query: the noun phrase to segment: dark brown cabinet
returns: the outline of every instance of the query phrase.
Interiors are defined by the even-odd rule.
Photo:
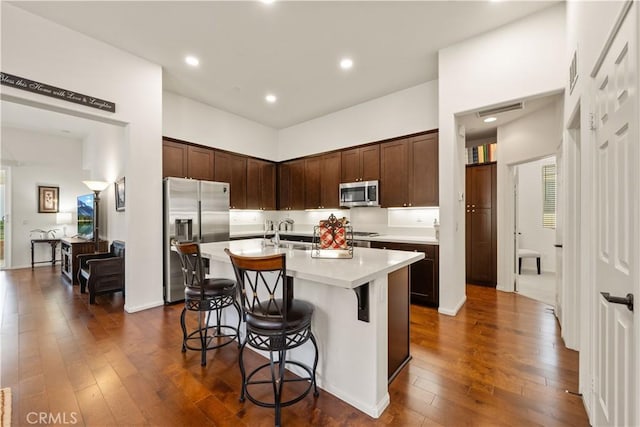
[[[439,206],[438,150],[438,133],[432,133],[413,137],[409,142],[409,177],[408,182],[409,204],[415,206]]]
[[[341,167],[341,156],[340,151],[319,156],[310,157],[304,159],[305,165],[305,209],[331,208],[339,208],[339,190]]]
[[[226,182],[230,184],[230,209],[245,209],[247,205],[247,158],[242,156],[216,150],[215,155],[214,180],[220,182]]]
[[[495,286],[497,282],[497,246],[496,171],[496,163],[491,164],[471,165],[466,166],[466,197],[465,212],[466,228],[466,277],[467,283]]]
[[[409,268],[405,267],[388,274],[388,371],[389,383],[393,380],[410,359],[410,309],[409,286]]]
[[[97,252],[94,240],[87,240],[78,238],[64,237],[61,240],[61,273],[63,277],[70,281],[71,284],[78,284],[77,275],[79,268],[78,255]],[[100,240],[98,243],[98,252],[108,252],[108,241],[104,240]]]
[[[276,206],[276,194],[275,190],[276,180],[276,165],[270,162],[252,158],[247,158],[247,174],[246,209],[275,210]]]
[[[188,145],[167,140],[163,140],[163,177],[187,177],[187,146]]]
[[[164,139],[163,142],[163,176],[192,178],[195,179],[214,181],[214,150],[209,148],[190,145]]]
[[[380,162],[381,166],[380,181],[382,206],[389,207],[437,206],[439,202],[438,189],[438,133],[429,133],[380,144]]]
[[[371,242],[371,248],[421,252],[425,253],[425,258],[410,265],[410,288],[411,302],[435,307],[439,307],[439,276],[438,267],[439,247],[435,245],[383,242]]]
[[[188,170],[188,177],[193,179],[214,181],[214,149],[192,146],[188,146],[188,153],[187,157],[188,165],[187,172]]]
[[[305,164],[304,160],[297,160],[282,163],[278,165],[278,209],[283,210],[303,210],[305,207]]]
[[[367,146],[345,150],[341,151],[341,181],[346,183],[350,182],[380,180],[380,148],[379,144],[375,144]]]

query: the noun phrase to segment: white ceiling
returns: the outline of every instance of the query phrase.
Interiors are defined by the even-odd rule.
[[[101,126],[108,126],[103,123],[79,117],[7,101],[0,101],[0,107],[2,127],[8,127],[32,131],[46,134],[75,139],[81,141],[97,131]]]
[[[545,8],[557,2],[537,1],[492,2],[486,1],[380,1],[276,2],[270,5],[259,2],[161,1],[156,2],[140,1],[113,2],[105,1],[13,1],[12,4],[161,65],[163,69],[163,84],[165,89],[278,129],[286,127],[437,78],[437,53],[439,49],[472,37]],[[337,66],[343,55],[354,59],[354,67],[346,73]],[[182,61],[188,53],[200,58],[200,67],[193,69]],[[278,96],[277,104],[267,104],[263,97],[270,92]]]
[[[559,93],[520,100],[523,104],[523,109],[496,114],[492,115],[498,119],[495,122],[485,123],[484,118],[480,118],[477,114],[477,111],[462,115],[457,117],[457,124],[465,126],[466,140],[495,137],[497,128],[515,120],[530,114],[540,109],[548,106],[562,99],[564,94]],[[504,104],[492,106],[488,108],[496,108],[505,105],[513,104],[519,101],[512,101]],[[481,108],[479,112],[487,108]]]

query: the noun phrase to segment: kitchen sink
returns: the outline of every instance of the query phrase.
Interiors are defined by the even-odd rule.
[[[278,247],[282,249],[295,250],[307,250],[311,249],[312,245],[311,243],[298,242],[286,241],[280,241]],[[271,247],[275,246],[272,241],[268,241],[265,246]]]
[[[280,242],[280,247],[283,248],[295,250],[304,250],[311,249],[311,244],[307,244],[298,242],[291,242],[283,241],[285,242]]]

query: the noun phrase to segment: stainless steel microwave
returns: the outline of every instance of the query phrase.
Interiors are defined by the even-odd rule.
[[[379,206],[379,181],[359,181],[361,182],[345,183],[341,183],[339,187],[339,191],[340,205],[346,207],[369,206]]]

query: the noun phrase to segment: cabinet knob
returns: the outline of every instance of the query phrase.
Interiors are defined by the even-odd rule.
[[[476,211],[474,210],[472,210],[472,213]]]
[[[472,207],[475,207],[474,203],[473,205],[472,203]]]
[[[409,203],[409,207],[413,206],[411,205],[413,204]]]
[[[467,209],[466,212],[469,213],[471,211]]]
[[[406,207],[407,205],[408,204],[404,203],[403,206]]]

